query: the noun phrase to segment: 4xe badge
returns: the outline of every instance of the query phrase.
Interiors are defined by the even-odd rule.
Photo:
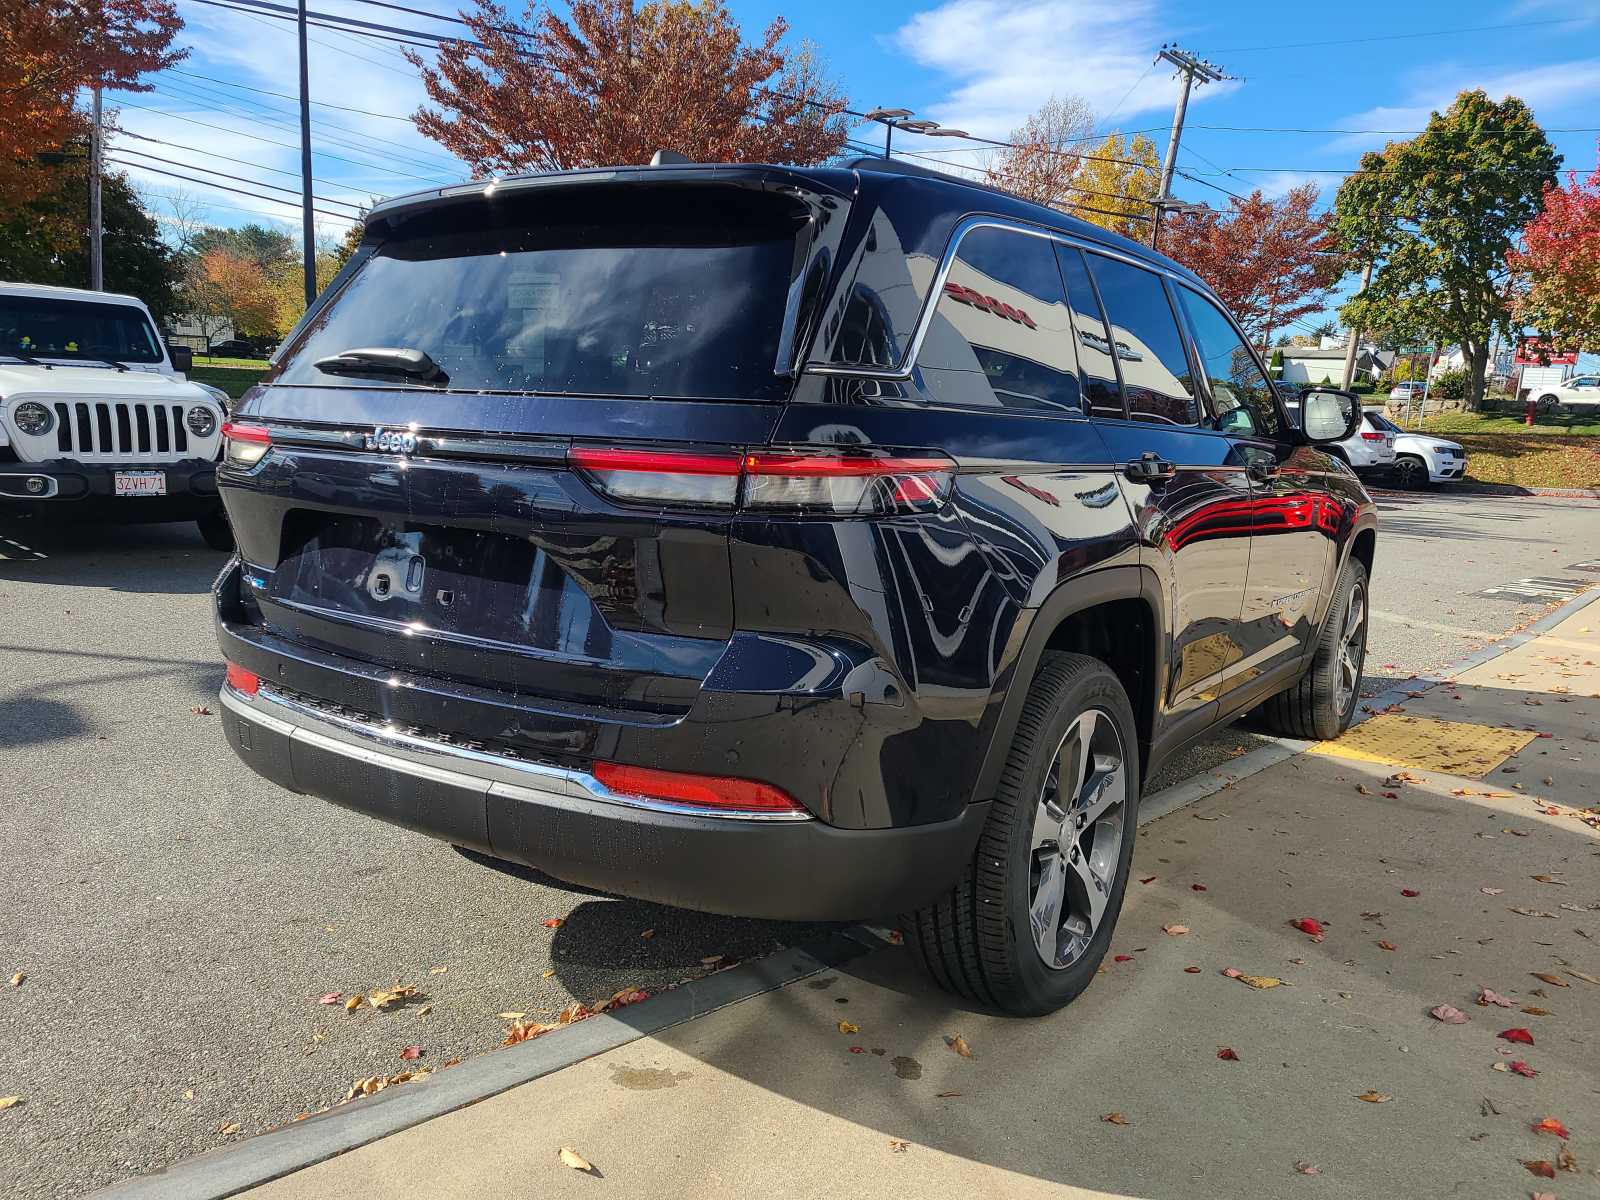
[[[388,430],[380,427],[364,437],[364,449],[396,454],[410,454],[415,451],[417,443],[416,435],[408,431]]]

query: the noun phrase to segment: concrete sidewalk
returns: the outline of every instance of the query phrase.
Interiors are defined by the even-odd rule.
[[[1064,1013],[1024,1022],[970,1012],[937,991],[896,947],[632,1043],[245,1193],[253,1199],[539,1196],[1130,1196],[1161,1200],[1207,1196],[1600,1196],[1600,832],[1573,810],[1600,798],[1600,605],[1404,704],[1404,715],[1543,733],[1482,780],[1324,754],[1301,754],[1142,828],[1127,905],[1101,979]],[[1281,978],[1288,985],[1255,991],[1222,971]],[[1566,1123],[1568,1143],[1529,1128],[1547,1116]],[[563,1145],[595,1165],[592,1177],[560,1164]],[[1288,924],[1305,916],[1327,927],[1320,943]],[[1511,1009],[1474,1003],[1481,986],[1513,1000]],[[1427,1015],[1444,1003],[1470,1019],[1450,1026]],[[1527,1028],[1534,1044],[1511,1044],[1497,1034]],[[1554,1180],[1530,1174],[1523,1160],[1556,1167]],[[963,1059],[945,1041],[959,1033],[973,1052]],[[1525,1061],[1534,1078],[1504,1069]]]

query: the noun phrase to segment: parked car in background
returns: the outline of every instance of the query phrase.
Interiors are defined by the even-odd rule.
[[[1591,373],[1572,377],[1558,385],[1546,385],[1534,390],[1534,397],[1540,406],[1566,412],[1592,414],[1600,410],[1600,374]]]
[[[1426,386],[1423,381],[1404,381],[1395,384],[1389,393],[1389,398],[1393,400],[1411,400],[1420,398],[1425,394]]]
[[[187,348],[165,346],[144,303],[130,295],[0,282],[0,513],[47,519],[140,523],[195,520],[208,545],[231,550],[232,538],[217,490],[215,473],[225,409],[208,389],[183,377],[191,361]]]
[[[236,338],[210,344],[206,355],[210,357],[253,357],[256,352],[254,345],[248,340]]]
[[[1390,420],[1382,409],[1369,409],[1365,410],[1365,421],[1378,431],[1388,433],[1393,437],[1395,455],[1391,474],[1397,485],[1404,488],[1421,488],[1433,483],[1445,483],[1459,480],[1464,476],[1467,459],[1464,447],[1458,443],[1418,432],[1407,431]]]
[[[1339,458],[1350,466],[1360,477],[1374,477],[1391,473],[1396,460],[1394,427],[1384,418],[1382,408],[1364,408],[1361,423],[1349,437],[1326,447],[1327,452]],[[1291,385],[1275,383],[1286,410],[1295,423],[1299,423],[1304,392]],[[1383,418],[1383,425],[1378,424],[1377,418]]]
[[[1107,950],[1130,874],[1142,781],[1191,739],[1252,707],[1293,737],[1332,738],[1348,726],[1359,697],[1377,524],[1373,501],[1321,448],[1351,434],[1361,416],[1350,394],[1306,392],[1302,424],[1290,424],[1245,336],[1198,276],[1140,244],[1012,195],[899,162],[870,158],[830,168],[687,164],[515,177],[401,197],[372,208],[343,287],[322,293],[266,378],[234,410],[220,480],[240,549],[214,590],[225,735],[246,765],[275,783],[595,889],[706,911],[785,919],[856,919],[893,914],[934,977],[972,1002],[1022,1015],[1056,1010],[1088,986]]]

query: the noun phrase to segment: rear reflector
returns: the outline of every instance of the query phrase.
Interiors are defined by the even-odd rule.
[[[572,447],[567,459],[609,497],[632,503],[658,503],[847,515],[874,515],[935,510],[948,497],[956,463],[944,456],[893,457],[823,452],[698,453],[587,447]]]
[[[258,693],[261,681],[259,676],[234,663],[228,662],[226,670],[226,685],[233,690],[243,694],[252,696]]]
[[[716,811],[767,814],[806,814],[807,810],[781,789],[758,781],[666,771],[597,761],[591,770],[595,778],[614,793]]]
[[[253,466],[260,461],[271,447],[271,433],[265,426],[225,422],[221,430],[225,441],[225,458],[230,465],[245,467]]]

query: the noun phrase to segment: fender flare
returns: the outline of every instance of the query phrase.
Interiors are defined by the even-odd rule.
[[[1073,615],[1108,602],[1143,598],[1152,610],[1155,638],[1152,695],[1158,695],[1165,674],[1166,618],[1165,600],[1157,574],[1145,565],[1121,565],[1091,570],[1060,583],[1038,608],[1025,611],[1027,620],[1019,622],[1020,636],[1013,639],[1014,648],[995,683],[983,722],[988,728],[981,742],[986,747],[970,802],[991,800],[998,785],[1026,699],[1048,642],[1062,622]]]

